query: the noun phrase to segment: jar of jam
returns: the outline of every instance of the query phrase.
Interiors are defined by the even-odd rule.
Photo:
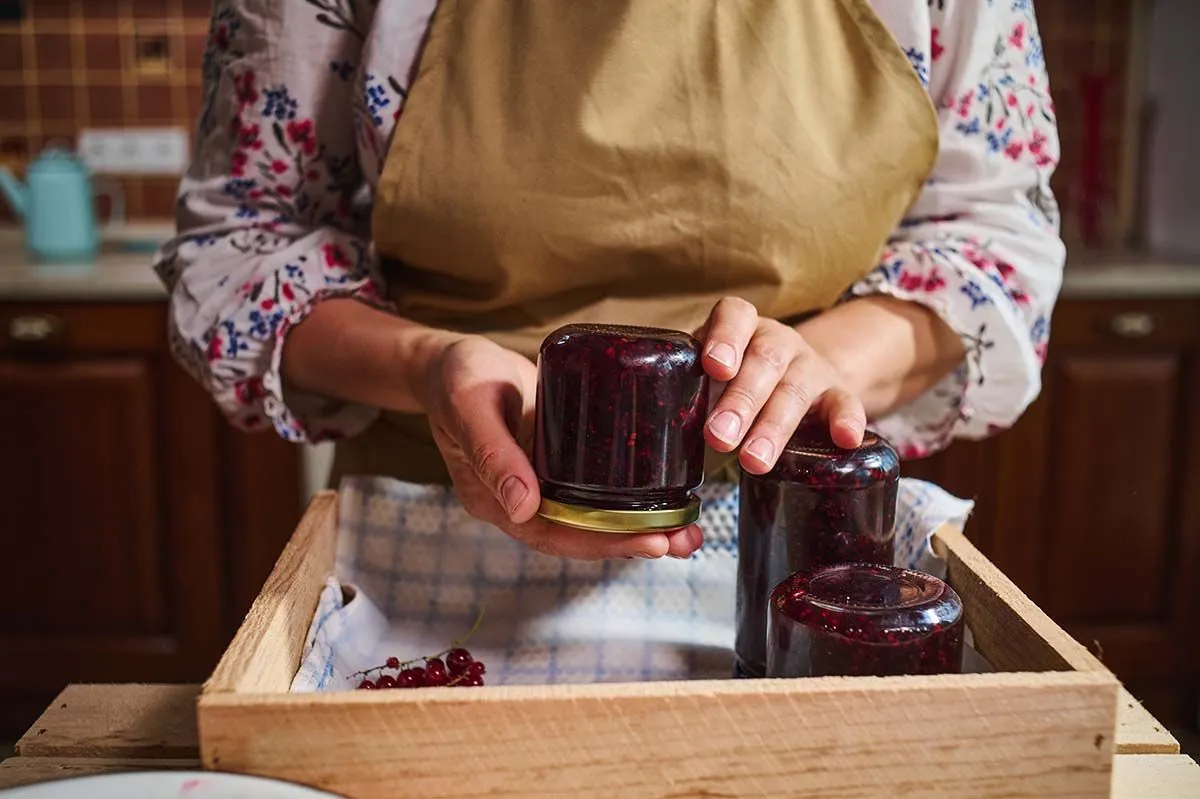
[[[606,532],[636,532],[679,529],[697,521],[701,504],[694,492],[703,481],[705,446],[702,432],[708,405],[709,382],[701,363],[700,342],[686,333],[664,329],[600,325],[568,325],[547,336],[539,351],[534,444],[534,464],[543,497],[538,514],[557,523]]]
[[[771,472],[760,477],[743,472],[740,482],[738,583],[736,617],[736,677],[761,677],[765,675],[767,603],[771,590],[788,575],[815,566],[852,562],[892,565],[894,558],[894,527],[899,479],[899,456],[884,438],[868,430],[859,449],[842,449],[833,443],[826,422],[808,416],[794,433]]]
[[[895,567],[870,564],[844,564],[811,568],[786,578],[772,591],[767,628],[767,656],[766,673],[768,677],[837,676],[877,676],[958,673],[962,670],[964,621],[962,603],[957,593],[940,579],[924,573]]]

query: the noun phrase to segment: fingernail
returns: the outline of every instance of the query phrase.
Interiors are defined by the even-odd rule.
[[[766,438],[757,438],[746,449],[747,453],[764,464],[769,463],[773,453],[774,447]]]
[[[723,441],[729,443],[735,442],[740,428],[740,420],[738,416],[731,411],[724,411],[714,418],[710,426],[714,434]]]
[[[669,557],[680,560],[689,560],[691,557],[691,555],[685,555],[669,554]]]
[[[507,512],[511,515],[528,494],[528,489],[522,481],[515,475],[506,479],[501,487],[502,500],[505,506]]]
[[[640,559],[648,559],[655,560],[659,558],[659,556],[649,553],[644,552],[636,553],[636,557]]]
[[[729,368],[733,368],[735,364],[736,356],[735,350],[729,344],[723,343],[716,343],[710,350],[708,354],[710,358],[720,364]]]

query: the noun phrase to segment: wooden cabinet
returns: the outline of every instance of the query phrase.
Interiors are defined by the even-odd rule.
[[[1200,668],[1200,300],[1067,300],[1056,311],[1042,395],[1015,428],[983,443],[958,443],[934,458],[905,465],[905,474],[928,477],[979,503],[968,531],[986,553],[1053,617],[1096,653],[1163,718],[1184,719],[1195,711]]]
[[[297,450],[272,436],[246,436],[228,428],[207,395],[168,357],[163,304],[21,304],[0,304],[0,508],[0,534],[8,598],[0,627],[0,737],[33,720],[26,712],[42,706],[69,681],[189,681],[202,679],[211,669],[299,517],[299,468]]]

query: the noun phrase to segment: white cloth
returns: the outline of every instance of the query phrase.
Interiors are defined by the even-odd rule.
[[[715,484],[702,487],[704,546],[689,559],[579,561],[547,556],[533,551],[493,527],[467,515],[449,488],[408,484],[385,478],[348,478],[339,489],[339,542],[336,571],[322,592],[292,691],[347,690],[358,685],[353,673],[385,662],[393,654],[403,661],[439,652],[469,631],[481,607],[485,618],[467,647],[488,666],[487,684],[613,682],[730,677],[732,670],[736,576],[738,490],[734,484]],[[902,479],[896,520],[897,564],[944,574],[929,544],[930,535],[944,523],[963,525],[973,506],[926,482]]]

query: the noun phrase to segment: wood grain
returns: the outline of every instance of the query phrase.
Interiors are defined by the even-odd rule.
[[[1112,799],[1195,799],[1200,796],[1200,765],[1190,758],[1182,755],[1120,755],[1114,758]]]
[[[1116,750],[1118,754],[1179,754],[1180,744],[1169,731],[1134,698],[1124,687],[1120,693],[1117,717]]]
[[[959,530],[946,525],[935,533],[933,544],[936,551],[947,560],[948,580],[962,597],[967,623],[973,632],[976,648],[999,671],[1052,671],[1071,670],[1108,673],[1103,665],[1082,646],[1060,628],[972,545]]]
[[[326,577],[332,573],[336,551],[337,493],[326,491],[315,496],[232,642],[204,687],[205,693],[234,692],[286,692],[298,667],[306,635]]]
[[[1119,684],[1105,668],[1040,612],[955,529],[939,530],[935,545],[950,559],[950,578],[973,610],[977,641],[991,661],[1017,672],[916,677],[492,687],[469,691],[421,690],[361,693],[287,694],[318,594],[333,564],[336,545],[336,497],[327,493],[316,498],[198,703],[202,763],[209,768],[299,781],[352,797],[608,797],[751,796],[876,797],[882,792],[914,795],[936,790],[955,797],[1108,797],[1115,740]]]
[[[936,788],[953,797],[1108,797],[1117,686],[1106,673],[996,674],[895,678],[827,678],[804,680],[663,682],[622,685],[503,687],[457,692],[428,689],[398,692],[249,696],[225,693],[201,697],[202,760],[207,768],[294,780],[353,797],[621,797],[742,796],[878,797],[881,791],[904,796]]]
[[[17,744],[16,751],[22,757],[91,758],[199,758],[195,707],[201,686],[193,684],[173,685],[141,684],[102,685],[82,684],[68,686],[43,713]]]
[[[38,783],[70,778],[124,772],[136,772],[154,770],[190,770],[199,768],[199,762],[193,759],[140,759],[16,757],[0,762],[0,790]]]

